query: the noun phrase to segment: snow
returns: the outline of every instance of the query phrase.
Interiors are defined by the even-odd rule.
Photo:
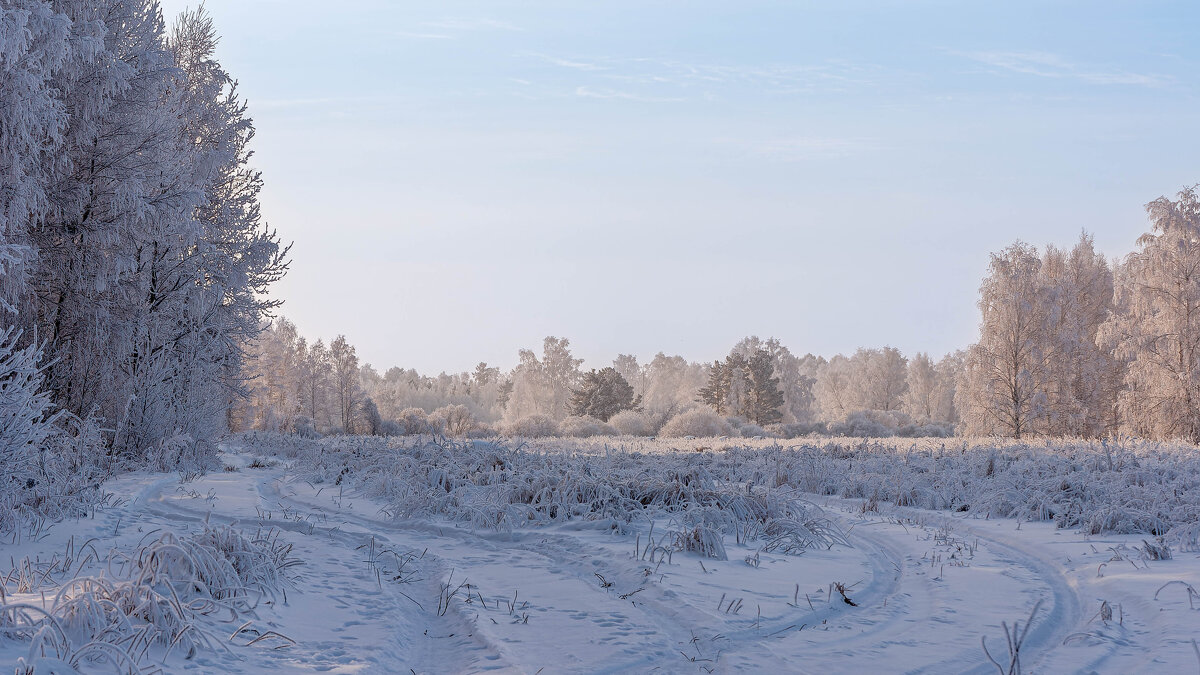
[[[45,561],[90,538],[102,557],[170,531],[180,536],[223,523],[251,534],[273,530],[302,564],[286,569],[293,581],[247,617],[203,616],[198,619],[229,648],[201,650],[190,660],[173,650],[162,665],[167,672],[330,672],[334,673],[449,672],[994,672],[980,645],[984,637],[993,656],[1005,653],[1003,622],[1025,621],[1036,602],[1043,601],[1022,650],[1025,672],[1177,672],[1198,666],[1191,637],[1200,631],[1200,613],[1184,584],[1200,586],[1200,553],[1177,551],[1169,560],[1145,560],[1139,551],[1148,535],[1088,535],[1038,522],[891,506],[831,496],[805,495],[851,544],[808,549],[798,556],[762,552],[762,542],[725,536],[726,561],[680,551],[649,559],[646,542],[679,525],[667,513],[621,524],[609,519],[556,521],[528,527],[483,529],[440,515],[393,519],[386,502],[348,484],[310,483],[305,458],[265,457],[229,447],[220,458],[230,469],[183,482],[179,476],[142,473],[117,478],[105,487],[118,497],[91,519],[62,522],[0,546],[0,559]],[[7,602],[52,603],[57,574],[50,574],[44,587],[20,595],[8,575]],[[28,642],[0,640],[0,662],[14,662],[29,652]],[[84,574],[111,575],[113,565],[93,560],[81,564]],[[109,664],[84,664],[82,672],[112,672]],[[287,636],[244,645],[268,630]],[[844,602],[833,584],[842,584],[854,607]],[[1112,609],[1111,620],[1099,616],[1104,600]],[[250,629],[225,641],[247,620]],[[147,657],[156,662],[164,652],[156,647]]]

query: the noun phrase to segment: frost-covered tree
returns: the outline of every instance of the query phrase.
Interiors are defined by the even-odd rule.
[[[981,311],[980,340],[968,350],[963,376],[957,391],[956,401],[968,435],[1006,435],[1018,438],[1034,432],[1037,419],[1044,413],[1046,384],[1050,373],[1051,352],[1046,337],[1050,308],[1045,287],[1041,280],[1041,260],[1033,247],[1018,242],[991,257],[989,274],[981,286],[979,306]]]
[[[644,368],[645,390],[643,397],[643,408],[652,418],[660,418],[664,421],[680,411],[694,406],[698,390],[704,386],[707,376],[706,369],[703,365],[691,363],[681,356],[669,356],[660,351]]]
[[[1053,356],[1047,360],[1045,415],[1040,425],[1043,433],[1059,436],[1079,436],[1096,437],[1115,430],[1113,423],[1119,366],[1110,349],[1097,343],[1100,329],[1113,308],[1114,286],[1113,275],[1105,258],[1096,252],[1091,237],[1084,233],[1070,252],[1049,246],[1043,256],[1041,272],[1050,305],[1046,330],[1047,351]]]
[[[908,362],[907,389],[903,397],[901,409],[919,424],[926,424],[935,419],[939,401],[939,376],[934,363],[926,353],[919,352]]]
[[[839,422],[844,420],[848,414],[857,410],[858,400],[852,388],[852,365],[850,359],[838,353],[817,370],[814,387],[814,392],[821,419],[827,422]]]
[[[607,367],[598,371],[594,369],[583,375],[579,387],[574,391],[570,403],[571,414],[580,417],[590,417],[606,422],[613,416],[622,411],[636,408],[639,402],[635,397],[633,388],[615,368]]]
[[[362,395],[359,383],[359,362],[355,348],[349,344],[344,335],[339,335],[330,344],[330,360],[332,367],[334,394],[338,410],[340,427],[347,433],[353,433],[358,408]]]
[[[583,359],[575,359],[571,353],[568,339],[551,336],[544,339],[541,359],[531,350],[520,350],[519,363],[512,373],[513,388],[505,408],[505,419],[514,421],[530,415],[543,414],[557,421],[565,418],[569,411],[570,398],[581,374],[579,368]]]
[[[137,464],[166,447],[194,446],[206,452],[226,427],[233,402],[244,397],[246,353],[275,303],[264,293],[286,268],[285,251],[258,217],[259,174],[247,168],[253,128],[230,78],[213,57],[217,34],[203,11],[184,14],[169,34],[154,0],[15,0],[0,5],[0,264],[5,268],[0,296],[26,340],[45,339],[48,352],[43,375],[53,405],[79,418],[96,417],[107,430],[112,457]]]
[[[1116,356],[1128,363],[1118,404],[1126,427],[1135,433],[1161,438],[1184,438],[1200,443],[1200,196],[1195,185],[1180,192],[1175,200],[1162,197],[1147,204],[1152,229],[1138,239],[1138,250],[1126,257],[1119,276],[1119,310],[1104,327],[1102,341],[1116,350]]]
[[[619,354],[613,361],[613,366],[617,371],[635,390],[635,394],[639,397],[643,397],[645,393],[645,377],[644,370],[635,355],[623,354]]]
[[[859,349],[851,359],[851,385],[858,409],[884,411],[898,410],[907,387],[907,359],[894,347],[884,347],[880,349]]]
[[[500,369],[495,367],[489,367],[486,362],[480,362],[473,373],[472,377],[472,381],[477,388],[482,388],[497,382],[500,376]]]
[[[934,367],[937,375],[932,422],[957,425],[961,418],[955,405],[955,396],[960,378],[964,368],[966,354],[965,350],[958,350],[943,357]]]

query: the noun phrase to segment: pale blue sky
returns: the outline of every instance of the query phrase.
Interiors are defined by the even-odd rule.
[[[258,129],[256,162],[265,174],[264,213],[285,239],[295,240],[292,271],[278,287],[286,315],[310,336],[346,334],[366,361],[433,372],[467,370],[480,360],[509,367],[520,347],[538,347],[546,334],[566,336],[590,366],[604,365],[620,351],[647,359],[660,350],[703,361],[720,357],[743,335],[777,336],[795,352],[833,353],[886,344],[938,354],[966,346],[976,334],[976,294],[989,254],[1019,238],[1035,244],[1071,244],[1085,227],[1109,256],[1126,253],[1146,226],[1143,203],[1200,180],[1198,2],[1020,2],[440,2],[208,0],[223,39],[218,57],[240,80]],[[168,19],[190,2],[163,0]]]

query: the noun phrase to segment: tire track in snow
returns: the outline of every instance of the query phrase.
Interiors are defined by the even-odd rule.
[[[254,514],[221,512],[219,495],[208,510],[189,509],[181,500],[163,493],[167,487],[178,484],[177,479],[162,479],[145,487],[136,498],[146,512],[172,523],[193,525],[205,522],[271,527],[297,535],[291,541],[306,564],[299,571],[305,578],[300,592],[325,598],[319,605],[355,615],[341,626],[329,626],[330,638],[314,642],[303,641],[288,650],[267,655],[284,655],[285,659],[273,658],[274,667],[303,666],[304,671],[337,669],[365,659],[372,666],[370,672],[470,672],[515,670],[492,644],[476,639],[474,627],[457,614],[438,617],[426,601],[421,610],[391,585],[361,576],[368,565],[362,545],[374,539],[379,550],[392,544],[385,534],[372,530],[359,531],[307,521],[267,518]],[[437,599],[442,569],[436,559],[431,558],[414,562],[420,566],[419,588],[406,588],[407,594]],[[394,639],[377,640],[352,654],[344,642],[369,629],[391,632]],[[272,491],[268,486],[279,481],[279,472],[271,472],[255,482],[262,510],[273,514],[278,507],[265,501]],[[281,626],[279,631],[288,635],[288,626]]]

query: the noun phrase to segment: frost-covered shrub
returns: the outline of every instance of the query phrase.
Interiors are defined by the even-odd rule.
[[[871,438],[896,436],[899,428],[905,425],[911,425],[911,419],[904,413],[896,411],[860,410],[848,414],[844,422],[831,425],[830,432],[834,435]]]
[[[533,414],[517,420],[509,424],[506,428],[508,435],[519,437],[536,438],[558,435],[558,424],[548,416],[540,414]]]
[[[483,422],[477,422],[467,434],[466,437],[470,439],[478,439],[491,438],[497,436],[498,432],[493,426]]]
[[[42,517],[54,519],[85,516],[92,507],[102,503],[110,496],[100,488],[102,481],[118,469],[105,451],[105,439],[98,422],[94,419],[80,420],[64,414],[47,430],[38,447],[30,447],[27,452],[0,457],[0,463],[5,473],[0,479],[0,533],[6,533],[26,522]]]
[[[428,417],[429,426],[434,432],[457,438],[464,438],[475,425],[476,421],[470,410],[464,405],[448,405],[439,408],[432,412]]]
[[[291,556],[291,545],[281,542],[275,529],[249,535],[227,525],[207,526],[195,534],[164,533],[130,551],[114,550],[103,566],[92,544],[84,545],[92,550],[48,598],[37,605],[16,602],[0,605],[0,627],[8,638],[30,640],[29,658],[18,660],[18,672],[75,672],[95,661],[110,663],[119,672],[146,672],[152,669],[141,663],[161,658],[175,650],[187,660],[203,649],[228,649],[226,628],[218,638],[209,628],[214,620],[231,621],[254,613],[261,599],[270,598],[292,582],[285,571],[300,561]],[[82,572],[89,562],[104,569],[99,576],[89,576]],[[52,570],[41,577],[42,584],[52,577]],[[277,642],[291,639],[274,634]]]
[[[741,425],[737,430],[741,436],[746,438],[765,437],[770,435],[764,428],[755,424],[748,423]]]
[[[571,416],[564,419],[558,426],[558,435],[580,438],[599,436],[614,436],[618,434],[617,430],[611,425],[596,419],[588,417]]]
[[[768,425],[766,428],[774,437],[786,439],[791,439],[812,436],[822,436],[830,434],[826,425],[823,421],[814,423],[780,423]]]
[[[690,436],[703,437],[727,436],[733,434],[733,428],[726,420],[708,408],[696,408],[680,414],[670,420],[663,426],[658,435],[668,438],[676,438]]]
[[[396,422],[402,429],[402,435],[413,435],[429,433],[431,428],[426,412],[420,408],[410,407],[402,410],[399,414]]]
[[[903,425],[896,430],[895,435],[900,437],[919,438],[946,438],[954,436],[955,428],[953,424],[945,423],[931,423],[923,425],[915,424]]]
[[[219,463],[216,457],[217,448],[206,440],[197,441],[186,435],[178,434],[161,440],[147,450],[145,460],[145,469],[162,472],[175,471],[185,474],[195,474],[209,471],[218,468]]]
[[[384,420],[381,425],[381,435],[386,436],[397,436],[404,435],[404,426],[393,420]]]
[[[615,415],[609,420],[609,424],[617,430],[620,434],[632,436],[649,436],[654,433],[649,422],[644,414],[640,412],[632,410],[625,410]]]
[[[312,418],[303,415],[293,418],[292,425],[295,433],[302,438],[315,439],[321,437]]]

